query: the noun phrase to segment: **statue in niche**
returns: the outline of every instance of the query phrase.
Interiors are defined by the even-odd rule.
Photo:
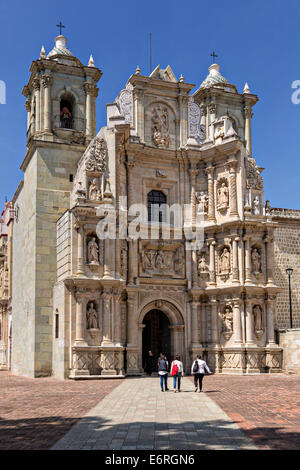
[[[228,248],[226,247],[224,247],[220,256],[220,268],[219,270],[220,274],[229,274],[230,272],[230,253]]]
[[[206,260],[205,254],[203,253],[202,253],[200,258],[198,262],[198,272],[201,273],[207,273],[208,271],[208,266]]]
[[[260,215],[260,202],[258,196],[256,196],[253,200],[253,214],[256,215]]]
[[[161,105],[157,105],[156,107],[152,109],[152,140],[155,145],[160,148],[164,148],[169,147],[170,142],[169,131],[169,119],[168,110],[166,106]]]
[[[225,332],[232,332],[233,330],[233,314],[231,308],[228,306],[226,306],[225,310],[222,315],[223,325],[224,323],[224,328]]]
[[[207,214],[208,212],[208,196],[206,192],[202,191],[199,193],[198,191],[196,194],[196,198],[198,206],[198,213],[202,213]]]
[[[88,307],[87,310],[87,328],[90,329],[98,329],[98,315],[96,309],[94,308],[94,304],[95,303],[91,302]]]
[[[164,254],[162,250],[160,250],[157,252],[156,259],[156,263],[155,261],[156,268],[160,270],[165,268],[165,259]]]
[[[101,193],[99,187],[98,180],[97,178],[93,178],[92,182],[90,183],[89,190],[89,199],[92,201],[97,201],[101,199]]]
[[[214,138],[217,139],[218,137],[222,137],[223,139],[224,135],[224,126],[223,124],[219,124],[215,126],[215,131]]]
[[[218,208],[221,209],[225,209],[228,207],[229,203],[229,193],[228,188],[225,182],[222,182],[222,183],[218,190]]]
[[[99,249],[98,244],[95,237],[91,237],[93,238],[88,242],[88,262],[91,264],[98,264],[99,262]]]
[[[252,267],[252,271],[255,273],[260,273],[261,271],[261,256],[257,248],[253,248],[251,255]]]
[[[263,325],[262,310],[259,304],[253,307],[254,325],[255,331],[263,331]]]

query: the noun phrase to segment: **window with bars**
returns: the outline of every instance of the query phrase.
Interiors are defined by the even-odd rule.
[[[148,221],[161,222],[165,222],[166,220],[166,211],[164,205],[162,208],[161,206],[167,203],[167,198],[163,192],[155,190],[153,190],[148,193]]]

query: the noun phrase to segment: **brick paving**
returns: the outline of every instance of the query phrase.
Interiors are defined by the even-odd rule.
[[[254,442],[261,449],[284,450],[300,450],[300,376],[290,376],[282,374],[264,375],[238,376],[214,375],[204,378],[204,385],[203,390],[227,413]]]
[[[128,378],[108,395],[83,418],[59,441],[52,448],[58,450],[98,450],[102,449],[121,450],[145,450],[149,449],[180,450],[235,450],[257,449],[255,445],[244,433],[207,394],[195,392],[193,384],[188,378],[183,378],[181,393],[175,393],[171,390],[163,393],[160,390],[158,377]],[[171,389],[171,379],[168,385]]]
[[[58,440],[83,416],[101,400],[123,381],[121,379],[113,379],[97,381],[60,381],[53,378],[43,378],[33,379],[14,376],[5,371],[0,371],[0,450],[25,450],[48,449]]]

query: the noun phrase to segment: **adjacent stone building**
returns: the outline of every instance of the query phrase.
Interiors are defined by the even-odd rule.
[[[102,74],[91,59],[86,67],[66,48],[66,38],[57,36],[55,48],[47,55],[42,47],[40,59],[32,63],[30,81],[23,89],[28,113],[27,152],[22,165],[24,179],[13,198],[15,209],[12,298],[13,328],[12,371],[18,374],[30,376],[54,375],[60,378],[120,377],[142,373],[146,354],[151,348],[155,356],[164,351],[170,358],[180,353],[187,371],[195,354],[201,353],[217,373],[279,372],[281,368],[281,349],[275,341],[274,327],[283,325],[287,318],[284,272],[286,263],[299,263],[296,250],[293,258],[286,256],[289,249],[285,230],[291,230],[299,240],[299,224],[288,221],[288,228],[282,216],[265,204],[262,171],[252,154],[251,135],[252,109],[258,99],[246,84],[242,94],[221,75],[218,64],[210,65],[208,76],[193,94],[194,85],[176,78],[170,66],[163,70],[159,65],[149,76],[142,75],[139,66],[114,101],[107,105],[107,125],[96,134],[95,100],[98,92],[96,85]],[[193,242],[195,231],[200,235],[196,246]],[[299,280],[298,266],[294,276]]]

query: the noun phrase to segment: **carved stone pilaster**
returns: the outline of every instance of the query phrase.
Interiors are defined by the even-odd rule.
[[[208,166],[205,171],[208,177],[208,199],[209,197],[208,204],[208,220],[214,222],[216,221],[215,215],[214,184],[214,167],[212,166]]]

